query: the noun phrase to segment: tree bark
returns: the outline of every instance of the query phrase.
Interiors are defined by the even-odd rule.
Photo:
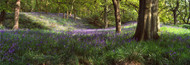
[[[190,17],[190,0],[189,1],[189,14],[187,22],[189,25]]]
[[[116,32],[119,33],[121,32],[121,23],[120,10],[120,0],[112,0],[114,7],[115,11],[115,15],[116,27]]]
[[[58,13],[57,15],[59,16],[60,11],[60,7],[59,0],[57,0],[58,8],[57,7]]]
[[[140,0],[139,3],[140,4],[139,8],[139,12],[138,15],[139,13],[138,20],[136,31],[134,37],[137,41],[141,41],[144,40],[145,28],[146,21],[145,18],[146,20],[145,9],[145,5],[144,7],[145,3],[146,0]]]
[[[160,31],[160,19],[159,14],[157,18],[158,18],[157,24],[158,30],[159,33]]]
[[[38,4],[38,0],[36,0],[36,4],[35,7],[37,10],[36,11],[40,10],[39,9]]]
[[[146,7],[145,12],[146,16],[145,23],[146,21],[145,28],[146,26],[145,32],[144,36],[145,34],[144,39],[146,40],[151,39],[151,12],[152,2],[151,4],[152,0],[145,0],[148,1],[144,3],[146,3],[146,5],[145,9]]]
[[[46,0],[46,2],[45,7],[48,8],[48,0]],[[49,9],[46,9],[45,11],[47,15]]]
[[[174,10],[173,12],[174,20],[174,25],[178,24],[177,23],[177,16],[176,12],[178,12]]]
[[[69,19],[69,11],[67,11],[67,19]]]
[[[77,12],[74,8],[74,21],[76,21],[76,12]]]
[[[74,7],[75,0],[73,0],[72,3],[71,7],[70,16],[72,16],[72,14]]]
[[[104,11],[104,16],[105,28],[108,28],[108,24],[107,17],[107,11],[108,7],[107,4],[106,5],[105,3]],[[106,4],[107,2],[107,0],[105,0],[105,2]]]
[[[20,0],[17,0],[16,4],[15,13],[15,18],[14,18],[15,20],[15,24],[13,28],[15,30],[17,30],[19,27],[19,16],[20,4]]]
[[[4,20],[5,20],[6,14],[5,10],[3,10],[0,15],[0,25],[2,25]]]
[[[158,11],[159,7],[158,9],[159,5],[158,3],[160,2],[157,0],[152,0],[152,10],[151,8],[152,12],[151,10],[152,17],[151,22],[152,27],[151,25],[151,35],[152,37],[150,38],[157,39],[159,38],[158,31],[160,31],[160,27],[159,14],[158,16],[159,12],[158,14],[159,9]]]
[[[158,33],[158,0],[140,0],[139,3],[140,3],[139,10],[138,22],[136,30],[134,37],[137,41],[140,41],[154,39],[158,39],[159,37],[157,31]]]
[[[63,12],[63,19],[66,19],[65,12]]]
[[[174,21],[174,25],[178,24],[177,23],[177,16],[178,18],[177,12],[179,8],[179,0],[176,1],[176,6],[174,10],[173,9]]]

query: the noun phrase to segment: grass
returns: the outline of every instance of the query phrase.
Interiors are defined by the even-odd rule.
[[[170,26],[175,26],[185,28],[190,29],[190,25],[188,24],[181,24],[177,25],[172,25]]]
[[[21,29],[49,29],[49,28],[44,26],[41,24],[40,24],[33,22],[34,20],[28,17],[26,17],[28,16],[22,13],[20,15],[19,24],[21,25],[19,25]],[[11,13],[7,14],[5,21],[3,21],[3,26],[5,27],[1,28],[0,29],[12,29],[14,25],[14,14],[9,14]]]
[[[47,13],[31,12],[21,12],[20,14],[19,21],[19,25],[20,27],[18,28],[25,29],[30,29],[37,30],[35,29],[48,30],[72,30],[84,28],[85,29],[87,28],[85,27],[92,28],[94,27],[90,25],[85,22],[80,22],[83,21],[79,19],[76,21],[75,22],[71,16],[69,19],[64,19],[62,18],[63,16],[64,15],[60,16],[62,15],[59,16],[55,13]],[[14,24],[14,13],[8,13],[6,17],[6,19],[7,20],[3,21],[3,26],[0,26],[0,29],[12,29]]]
[[[83,33],[72,35],[76,32],[67,32],[62,31],[58,33],[54,31],[40,30],[15,31],[9,31],[1,30],[0,33],[1,37],[0,46],[0,65],[18,65],[35,64],[33,65],[42,64],[70,64],[68,65],[85,64],[102,65],[119,64],[133,62],[148,65],[167,65],[165,64],[174,65],[188,65],[190,61],[190,30],[188,29],[172,27],[173,26],[164,26],[162,27],[161,28],[160,39],[155,41],[155,40],[141,42],[137,42],[134,40],[129,38],[135,33],[133,32],[128,33],[126,30],[125,32],[124,30],[122,34],[116,34],[113,32],[102,32],[102,34],[89,34]]]

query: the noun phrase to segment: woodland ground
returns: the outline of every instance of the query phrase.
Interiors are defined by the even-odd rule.
[[[31,13],[23,12],[20,17],[20,25],[21,29],[15,31],[10,29],[14,25],[13,17],[10,13],[6,18],[7,18],[4,23],[5,26],[1,26],[0,35],[1,35],[0,40],[0,65],[37,65],[41,64],[52,65],[74,65],[78,64],[91,65],[114,65],[118,64],[121,65],[125,64],[158,65],[190,65],[190,29],[176,26],[166,25],[161,25],[161,30],[159,33],[161,39],[141,42],[137,42],[131,38],[134,34],[136,25],[136,22],[131,22],[123,24],[122,31],[119,35],[115,33],[115,28],[111,27],[106,29],[98,29],[79,18],[75,22],[71,16],[68,20],[63,18],[62,20],[63,14],[59,14],[59,15],[51,13],[46,14],[44,13],[41,14],[34,12]]]

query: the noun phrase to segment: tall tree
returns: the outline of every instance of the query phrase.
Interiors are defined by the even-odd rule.
[[[73,11],[75,2],[77,0],[72,0],[71,8],[70,12],[70,16],[71,16]]]
[[[11,4],[10,1],[11,0],[0,0],[0,25],[3,25],[3,21],[5,20],[7,10],[8,11],[12,11],[11,7],[14,6],[9,4]]]
[[[190,6],[189,8],[190,2],[189,5],[187,0],[181,0],[181,1],[180,4],[181,2],[179,9],[178,10],[179,16],[180,14],[179,20],[182,21],[184,22],[182,23],[188,24],[190,18],[189,14],[190,16]]]
[[[112,0],[114,7],[115,12],[115,16],[116,28],[116,32],[119,33],[121,32],[121,21],[120,8],[120,0]]]
[[[157,24],[158,18],[158,0],[140,0],[139,2],[140,4],[138,20],[137,28],[135,33],[134,38],[138,41],[147,40],[154,39],[158,39],[159,37],[157,31],[158,33],[158,26],[157,28],[158,22]]]
[[[34,1],[36,2],[36,5],[35,6],[37,10],[35,11],[39,11],[39,7],[38,0]]]
[[[2,23],[5,19],[6,14],[5,10],[3,10],[0,15],[0,25],[4,24]]]
[[[169,11],[168,9],[168,13],[170,10],[173,14],[172,13],[173,17],[174,25],[176,25],[178,20],[177,20],[179,13],[178,15],[178,11],[180,6],[179,3],[180,5],[180,0],[166,0],[165,3],[166,3],[166,7],[168,7]]]
[[[107,13],[108,5],[106,4],[105,4],[104,11],[104,18],[105,28],[109,27],[108,26],[107,15]],[[105,3],[108,3],[107,2],[107,0],[105,0]]]
[[[15,21],[15,24],[13,28],[15,30],[17,30],[19,27],[19,16],[20,4],[20,0],[17,0],[16,2],[15,15],[15,19],[14,17]]]
[[[179,0],[177,0],[176,3],[176,7],[173,9],[172,10],[174,18],[174,25],[178,24],[177,23],[177,19],[178,15],[177,12],[179,8]]]
[[[189,23],[190,19],[190,0],[188,1],[189,3],[189,14],[187,23]]]
[[[159,0],[152,0],[152,4],[151,13],[151,38],[156,39],[158,39],[159,38],[158,31],[160,31],[160,26],[159,13]]]

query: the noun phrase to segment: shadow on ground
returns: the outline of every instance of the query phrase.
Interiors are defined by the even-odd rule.
[[[19,21],[19,28],[22,29],[45,29],[45,30],[49,29],[49,28],[42,25],[38,23],[34,22],[33,21],[33,20],[28,17],[24,14],[20,14]],[[7,29],[12,29],[14,25],[14,13],[8,13],[4,21],[3,22],[3,26]]]

